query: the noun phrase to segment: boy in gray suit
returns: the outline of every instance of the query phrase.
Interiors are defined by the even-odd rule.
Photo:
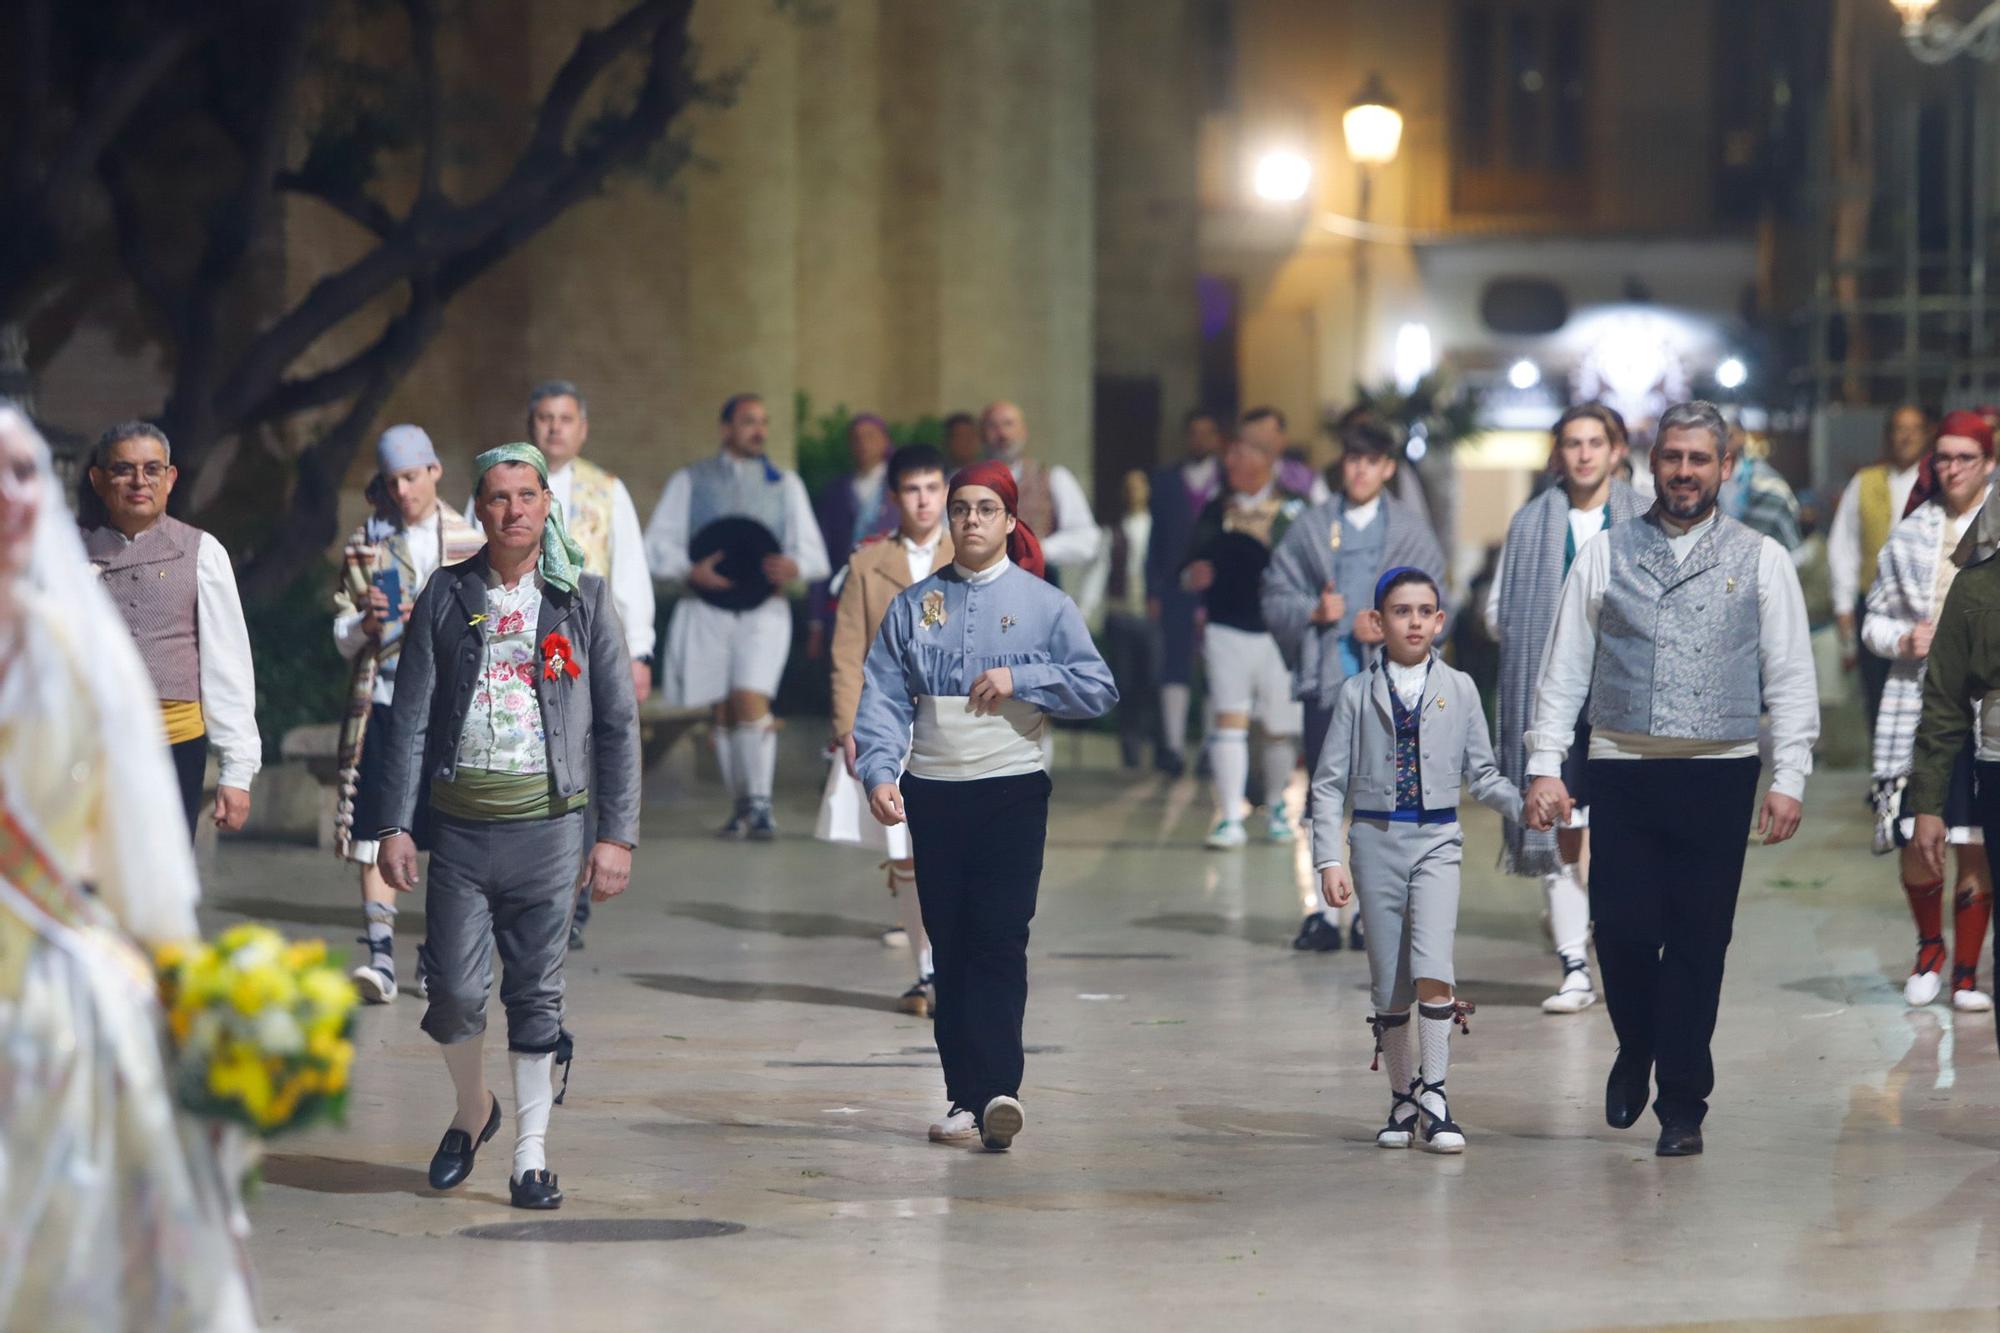
[[[1454,996],[1453,953],[1463,841],[1456,814],[1462,783],[1475,799],[1516,821],[1522,814],[1519,788],[1497,771],[1475,683],[1431,654],[1444,622],[1437,582],[1407,565],[1387,571],[1376,584],[1373,615],[1379,623],[1386,656],[1342,683],[1313,780],[1313,851],[1326,903],[1341,908],[1359,891],[1370,966],[1377,1054],[1386,1062],[1393,1097],[1388,1122],[1376,1137],[1383,1148],[1407,1148],[1421,1132],[1424,1147],[1440,1154],[1462,1152],[1465,1136],[1450,1116],[1445,1090],[1451,1026],[1472,1009]],[[1412,999],[1418,1002],[1421,1070],[1413,1075],[1408,1029]],[[1341,820],[1352,797],[1352,877],[1341,861]]]

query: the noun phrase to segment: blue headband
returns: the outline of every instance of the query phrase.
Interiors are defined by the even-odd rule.
[[[1393,582],[1404,575],[1414,575],[1432,586],[1435,594],[1437,588],[1436,581],[1424,571],[1416,567],[1404,565],[1392,568],[1381,575],[1376,584],[1374,598],[1374,608],[1379,612]]]

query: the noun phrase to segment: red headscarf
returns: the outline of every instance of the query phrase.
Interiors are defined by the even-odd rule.
[[[1015,526],[1007,541],[1007,556],[1017,565],[1038,577],[1046,577],[1044,556],[1035,534],[1018,516],[1018,487],[1010,467],[1004,462],[990,460],[968,465],[953,476],[948,489],[947,502],[963,487],[976,486],[990,489],[1000,497],[1008,516],[1015,518]]]
[[[1995,440],[1993,428],[1981,412],[1960,409],[1947,414],[1938,427],[1936,439],[1952,436],[1971,440],[1979,446],[1984,456],[1990,459],[1995,456]],[[1939,488],[1936,478],[1932,454],[1928,452],[1920,462],[1918,476],[1904,511],[1906,517],[1923,503],[1937,495]]]

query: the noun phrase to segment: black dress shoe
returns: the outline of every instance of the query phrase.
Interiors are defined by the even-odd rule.
[[[1315,912],[1305,917],[1299,931],[1292,943],[1293,950],[1316,952],[1329,952],[1341,950],[1343,944],[1342,935],[1338,927],[1327,922],[1320,913]]]
[[[564,1197],[554,1174],[544,1169],[530,1171],[510,1181],[510,1195],[512,1206],[523,1209],[538,1210],[552,1210],[560,1207]]]
[[[1650,1092],[1650,1070],[1643,1066],[1629,1067],[1621,1061],[1615,1060],[1606,1084],[1605,1111],[1607,1121],[1612,1127],[1622,1129],[1632,1126],[1644,1112]]]
[[[1178,779],[1184,774],[1186,767],[1185,757],[1179,752],[1163,749],[1155,751],[1154,766],[1156,771],[1172,779]]]
[[[1350,951],[1364,952],[1366,946],[1361,917],[1357,914],[1351,922],[1347,942],[1347,947]]]
[[[1703,1154],[1703,1139],[1698,1127],[1668,1125],[1662,1127],[1656,1148],[1656,1155],[1662,1157],[1683,1157]]]
[[[428,1177],[430,1186],[437,1190],[448,1190],[462,1183],[470,1173],[479,1147],[494,1137],[502,1122],[501,1111],[495,1096],[490,1116],[475,1142],[470,1134],[455,1127],[447,1130],[430,1164]]]

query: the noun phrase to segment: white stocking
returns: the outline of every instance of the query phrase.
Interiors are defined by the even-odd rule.
[[[545,1138],[553,1103],[552,1073],[555,1057],[553,1052],[535,1053],[509,1052],[516,1102],[517,1137],[514,1153],[512,1175],[517,1180],[528,1172],[546,1169]]]

